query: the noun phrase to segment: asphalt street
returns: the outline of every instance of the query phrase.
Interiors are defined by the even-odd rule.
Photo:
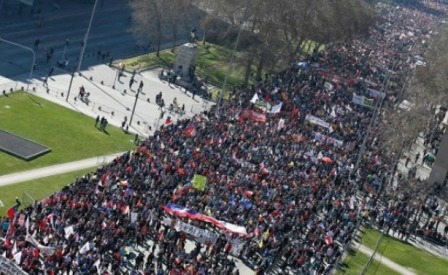
[[[25,6],[18,15],[18,5],[14,4],[0,10],[0,37],[5,39],[34,49],[36,54],[36,70],[46,72],[50,66],[54,65],[64,57],[69,60],[68,70],[72,70],[78,63],[84,37],[88,27],[93,5],[87,1],[72,1],[36,0],[34,11],[41,9],[42,23],[39,27],[39,19],[32,15],[30,7]],[[129,20],[131,9],[127,6],[128,1],[118,0],[99,0],[97,6],[82,65],[84,69],[94,65],[108,63],[111,58],[120,59],[142,53],[142,49],[136,50],[137,42],[129,30],[132,25]],[[0,75],[17,80],[17,76],[29,73],[32,63],[32,52],[19,47],[10,45],[4,42],[0,42]],[[46,62],[46,52],[53,50],[53,56],[49,63]],[[60,2],[59,8],[53,11],[53,2]],[[97,56],[99,51],[103,53],[108,53],[108,57]],[[70,41],[64,54],[66,39]],[[168,34],[163,43],[167,43],[169,39]],[[38,38],[40,42],[35,48],[35,42]],[[184,39],[181,35],[180,40]]]

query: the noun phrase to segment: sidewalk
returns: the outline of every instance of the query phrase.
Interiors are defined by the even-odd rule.
[[[123,153],[114,154],[86,159],[72,162],[54,165],[45,167],[16,173],[0,176],[0,186],[4,186],[18,183],[40,178],[56,175],[62,174],[70,172],[98,166],[102,164],[107,163],[111,161],[118,156],[122,155]]]
[[[191,93],[187,94],[176,87],[158,79],[157,69],[136,74],[134,78],[137,82],[129,89],[129,82],[132,74],[125,72],[121,79],[117,80],[117,69],[105,65],[97,65],[81,72],[82,76],[75,74],[72,82],[70,94],[66,101],[72,75],[55,67],[57,73],[48,80],[48,90],[43,84],[44,72],[38,71],[31,83],[9,80],[4,78],[0,79],[1,90],[18,89],[29,86],[29,92],[45,99],[95,118],[99,115],[106,117],[109,123],[120,128],[126,116],[128,123],[135,106],[135,111],[132,123],[129,127],[129,131],[144,136],[151,135],[157,127],[163,125],[169,115],[173,123],[181,118],[191,117],[211,107],[213,103],[196,96],[193,100]],[[185,105],[185,114],[169,113],[166,108],[173,102],[175,97],[180,106]],[[161,110],[155,102],[155,95],[161,91],[165,102],[164,115],[161,119]],[[89,105],[78,99],[79,87],[84,86],[86,92],[90,94],[89,99]],[[144,86],[136,101],[138,85],[142,81]],[[20,78],[25,80],[27,76]]]
[[[395,271],[403,275],[414,275],[417,274],[413,272],[407,268],[396,263],[385,257],[384,257],[380,254],[376,253],[374,257],[375,260]],[[358,251],[370,257],[373,253],[374,251],[363,245],[355,242],[355,246],[358,247]]]

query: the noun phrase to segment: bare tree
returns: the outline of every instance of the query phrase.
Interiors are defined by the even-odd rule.
[[[193,8],[191,0],[136,0],[129,2],[132,9],[133,24],[130,30],[141,44],[148,44],[153,36],[155,41],[156,53],[158,57],[163,39],[169,37],[172,42],[172,49],[173,51],[179,36],[179,32],[183,31],[186,32],[189,19],[195,20],[196,13]]]
[[[305,44],[316,45],[350,37],[367,31],[374,18],[374,14],[362,0],[333,1],[317,0],[283,0],[273,1],[251,0],[247,18],[241,19],[244,1],[226,0],[199,0],[199,5],[214,17],[219,18],[233,26],[238,26],[241,20],[244,20],[243,25],[246,37],[256,36],[256,38],[248,40],[256,43],[248,45],[244,50],[244,57],[239,61],[243,61],[246,69],[245,77],[246,83],[251,74],[252,64],[256,63],[256,78],[260,76],[266,65],[272,69],[280,60],[291,62],[301,55]],[[316,43],[308,43],[311,39]]]

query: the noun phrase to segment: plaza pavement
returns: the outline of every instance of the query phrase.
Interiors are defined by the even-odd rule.
[[[97,65],[81,72],[81,76],[75,72],[69,97],[66,101],[71,75],[55,69],[58,73],[48,80],[48,89],[43,85],[44,73],[36,74],[34,79],[29,83],[25,83],[26,75],[22,75],[22,81],[15,81],[0,77],[0,91],[14,89],[18,89],[22,87],[30,93],[92,117],[92,123],[98,115],[107,119],[110,124],[120,127],[125,117],[130,121],[139,83],[143,81],[144,85],[142,91],[139,95],[132,123],[129,127],[129,131],[145,136],[153,133],[157,125],[161,126],[169,115],[174,122],[181,117],[190,117],[210,107],[212,103],[197,96],[193,99],[190,93],[184,93],[176,86],[169,86],[166,82],[158,80],[158,70],[137,73],[134,78],[137,82],[129,90],[129,81],[132,75],[126,72],[120,80],[116,79],[117,69],[105,65]],[[179,105],[185,104],[185,116],[177,113],[170,113],[166,109],[171,102],[176,98]],[[155,95],[161,91],[166,105],[164,118],[159,120],[161,112],[160,108],[155,102]],[[78,96],[80,86],[84,86],[86,92],[90,93],[89,104],[82,102]]]

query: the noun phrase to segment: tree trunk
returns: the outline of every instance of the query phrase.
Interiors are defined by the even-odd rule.
[[[161,42],[162,34],[162,20],[159,7],[158,7],[156,2],[155,1],[151,1],[151,3],[153,7],[155,15],[156,33],[157,39],[156,52],[156,56],[159,57],[160,53]]]
[[[178,30],[176,22],[175,24],[174,22],[172,26],[173,30],[172,29],[173,33],[173,40],[172,45],[171,52],[174,53],[177,41],[177,32]]]
[[[264,50],[261,54],[257,68],[256,77],[256,79],[259,79],[261,76],[264,66],[264,58],[265,54]]]
[[[250,76],[252,72],[251,73],[251,68],[252,66],[255,53],[254,52],[256,51],[250,50],[249,56],[248,60],[246,64],[245,71],[244,86],[247,86],[249,82]]]
[[[300,38],[299,42],[297,43],[296,47],[292,53],[290,55],[290,62],[288,63],[292,64],[295,60],[301,49],[302,45],[303,44],[305,40],[304,38]]]
[[[287,46],[286,44],[283,48],[273,60],[274,60],[269,68],[269,73],[271,73],[275,70],[274,69],[277,65],[281,59],[282,56],[284,55],[287,48]],[[290,65],[289,63],[288,66]],[[282,60],[284,60],[283,58]]]

